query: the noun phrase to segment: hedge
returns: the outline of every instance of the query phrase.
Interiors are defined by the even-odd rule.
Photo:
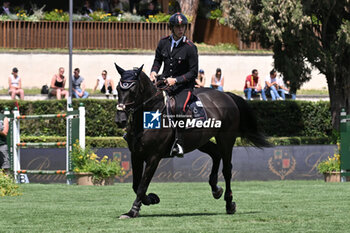
[[[330,137],[336,141],[332,128],[329,102],[319,101],[321,102],[297,101],[270,101],[266,102],[260,101],[251,101],[249,103],[257,115],[259,125],[267,136],[274,137],[316,137],[320,138]],[[118,128],[114,121],[116,109],[116,102],[113,100],[85,99],[87,100],[73,100],[73,106],[76,110],[80,102],[84,103],[86,110],[86,136],[91,137],[109,137],[122,136],[124,131]],[[44,120],[21,120],[21,135],[44,136],[64,136],[66,132],[65,120],[59,119],[48,119]],[[54,114],[66,112],[66,100],[46,100],[44,101],[18,101],[21,114]],[[8,108],[13,109],[15,101],[3,100],[0,103],[0,109]]]
[[[330,144],[334,144],[330,137],[270,137],[268,139],[271,144],[275,146],[301,145],[317,145],[323,144],[325,145]],[[127,144],[123,137],[86,137],[86,144],[92,148],[127,148]],[[65,141],[66,139],[65,137],[55,136],[21,136],[21,142],[52,142]],[[241,139],[237,138],[235,146],[247,146],[246,144],[242,143]],[[215,142],[214,138],[213,140],[214,144]]]

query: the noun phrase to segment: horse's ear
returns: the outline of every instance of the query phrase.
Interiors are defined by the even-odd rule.
[[[126,71],[120,67],[115,63],[114,63],[117,70],[120,75],[121,75]]]
[[[144,64],[139,68],[138,68],[137,72],[137,76],[139,76],[142,71]]]

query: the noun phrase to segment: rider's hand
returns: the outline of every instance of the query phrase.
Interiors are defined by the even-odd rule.
[[[156,80],[157,73],[154,71],[152,71],[150,75],[150,80],[153,82],[157,81]]]
[[[166,81],[169,86],[173,86],[176,82],[176,78],[172,78],[170,77],[166,79]]]

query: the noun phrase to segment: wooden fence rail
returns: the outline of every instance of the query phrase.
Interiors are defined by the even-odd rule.
[[[155,50],[159,39],[169,34],[168,23],[118,22],[73,22],[73,49],[80,49],[148,49]],[[60,22],[42,21],[38,22],[16,21],[0,21],[0,48],[13,48],[34,49],[57,48],[68,48],[69,32],[69,22]],[[190,24],[188,30],[189,37],[192,41],[192,29]]]

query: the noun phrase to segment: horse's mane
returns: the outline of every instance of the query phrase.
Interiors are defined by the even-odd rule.
[[[139,77],[144,89],[150,89],[153,93],[154,95],[157,90],[156,89],[156,88],[152,82],[147,74],[143,71],[142,70]]]

